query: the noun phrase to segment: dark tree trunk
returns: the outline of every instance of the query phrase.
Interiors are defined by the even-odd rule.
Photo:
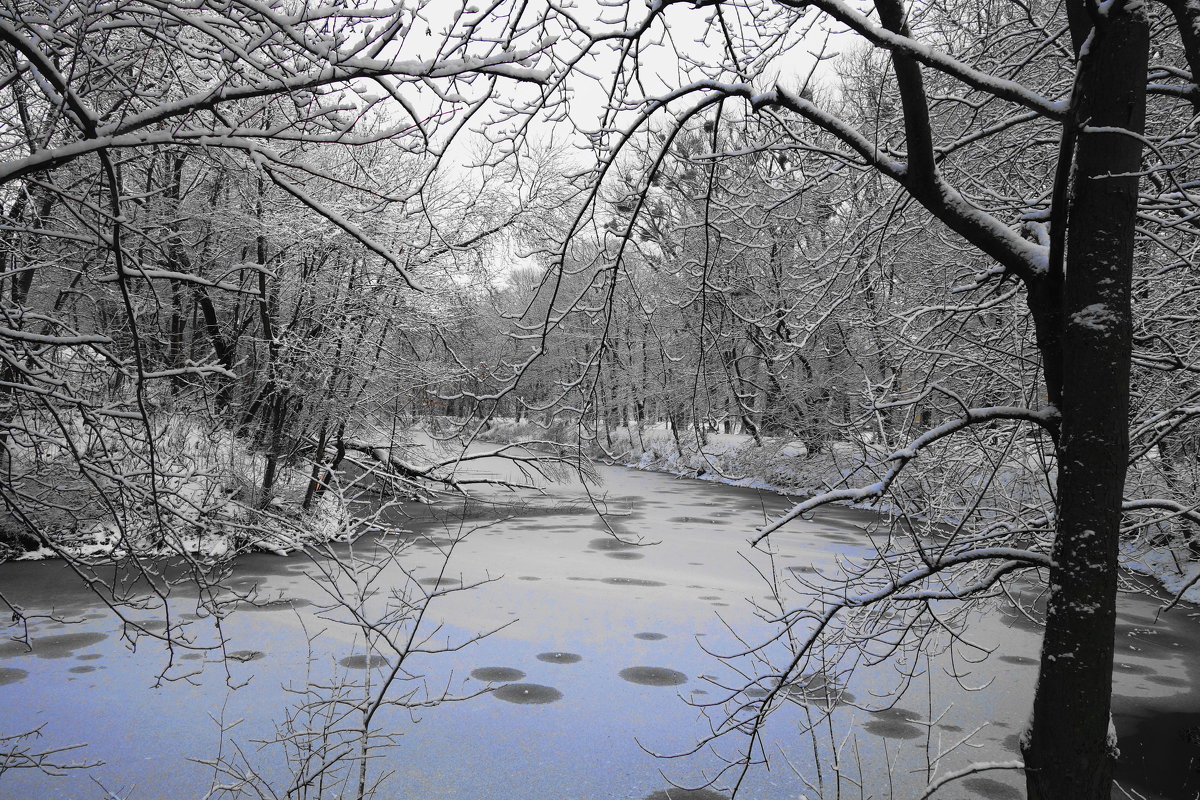
[[[1170,9],[1174,16],[1184,48],[1186,58],[1194,79],[1200,72],[1200,5],[1186,0],[1164,0],[1164,4]],[[1194,111],[1200,114],[1200,89],[1193,86],[1189,92]]]
[[[1059,226],[1065,225],[1065,256],[1060,273],[1061,425],[1058,449],[1058,517],[1045,636],[1031,728],[1023,746],[1030,800],[1110,800],[1114,750],[1109,737],[1119,527],[1127,461],[1131,339],[1130,288],[1144,116],[1149,37],[1144,7],[1119,0],[1102,15],[1091,15],[1097,26],[1089,37],[1079,36],[1079,17],[1088,13],[1079,0],[1068,4],[1077,49],[1086,41],[1064,138],[1074,135],[1073,172],[1064,207],[1052,210]],[[1049,279],[1053,281],[1059,268],[1052,255]]]
[[[313,457],[313,464],[308,485],[302,505],[303,509],[308,510],[321,483],[320,479],[323,469],[323,461],[327,444],[328,429],[323,423]]]
[[[221,329],[215,305],[205,289],[201,286],[196,293],[196,301],[204,318],[204,328],[220,365],[230,372],[234,370],[235,348],[225,337]],[[215,402],[217,411],[223,410],[229,406],[232,384],[228,378],[221,377]]]
[[[740,366],[740,351],[736,345],[730,352],[729,363],[735,379],[731,388],[741,421],[744,429],[750,432],[756,445],[761,448],[763,444],[760,427],[753,418],[753,409],[748,407],[744,399],[748,396],[753,401],[755,395],[751,386],[751,393],[746,393],[745,388],[747,383],[742,374]]]
[[[334,457],[329,467],[325,472],[325,477],[318,485],[314,494],[313,500],[319,500],[331,484],[337,471],[345,457],[348,448],[344,440],[345,424],[341,423],[335,436],[335,452]]]
[[[1109,735],[1119,528],[1128,451],[1131,333],[1130,291],[1144,122],[1149,39],[1145,7],[1139,0],[1117,0],[1101,9],[1087,0],[1067,0],[1068,23],[1079,66],[1063,132],[1052,201],[1049,258],[1044,270],[1023,262],[1009,244],[981,229],[976,219],[954,207],[938,172],[925,91],[918,62],[899,50],[893,51],[892,60],[904,116],[908,160],[902,182],[908,191],[947,225],[1025,280],[1042,356],[1048,398],[1060,410],[1060,427],[1055,433],[1059,471],[1057,521],[1046,628],[1031,728],[1021,740],[1030,800],[1110,800],[1114,752]],[[903,0],[875,0],[881,23],[890,30],[909,36]]]

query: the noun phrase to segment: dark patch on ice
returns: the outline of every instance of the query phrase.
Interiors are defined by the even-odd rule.
[[[644,800],[728,800],[728,796],[708,789],[689,790],[671,787],[665,790],[658,791],[647,796]]]
[[[461,581],[455,578],[448,577],[444,576],[440,579],[434,576],[418,579],[419,584],[440,588],[447,587],[458,587],[462,585]]]
[[[745,690],[744,693],[748,698],[755,699],[760,699],[766,697],[769,693],[767,690],[760,687],[752,687]]]
[[[0,685],[6,685],[19,682],[27,678],[29,673],[25,670],[13,668],[0,668]]]
[[[634,638],[646,641],[658,641],[667,638],[666,634],[654,632],[640,632],[634,634]]]
[[[1181,678],[1170,676],[1154,675],[1147,678],[1147,682],[1165,686],[1178,687],[1188,686],[1189,684],[1187,680]]]
[[[1021,800],[1023,793],[1013,787],[990,778],[974,777],[963,780],[963,786],[973,792],[976,796],[985,800]]]
[[[1001,743],[1002,747],[1011,752],[1016,753],[1020,752],[1020,734],[1010,734],[1003,739]]]
[[[714,600],[721,600],[720,596],[714,595],[705,595],[698,598],[701,600],[711,601]]]
[[[539,581],[543,579],[537,576],[520,576],[518,580],[527,581]]]
[[[1195,797],[1200,793],[1200,748],[1200,709],[1190,702],[1188,710],[1166,710],[1161,704],[1142,709],[1144,714],[1117,719],[1120,755],[1115,766],[1114,777],[1126,786],[1135,788],[1144,795],[1178,798]],[[1176,697],[1167,702],[1177,707],[1183,699]]]
[[[827,710],[831,708],[854,703],[856,699],[855,695],[836,685],[828,685],[826,677],[822,673],[817,673],[783,688],[783,692],[791,700],[797,703]],[[884,711],[884,719],[891,720],[897,718]],[[910,721],[907,716],[899,716],[900,721],[905,722]]]
[[[815,574],[817,571],[815,567],[805,565],[801,566],[792,566],[785,568],[794,574]]]
[[[71,667],[67,672],[78,674],[94,672],[98,667],[90,665]]]
[[[573,653],[565,652],[545,652],[537,655],[536,658],[540,661],[557,664],[571,664],[581,662],[582,656]]]
[[[409,510],[413,512],[420,512],[436,521],[460,522],[466,520],[543,517],[567,515],[594,514],[594,508],[589,503],[561,502],[541,504],[519,500],[515,502],[505,502],[481,500],[445,506],[437,506],[431,505]],[[536,525],[532,520],[524,519],[526,525]]]
[[[634,560],[643,558],[645,554],[633,552],[610,552],[605,553],[606,557],[621,560]]]
[[[81,632],[56,635],[38,638],[32,642],[33,654],[39,658],[46,659],[66,658],[74,655],[75,651],[98,643],[108,638],[106,634]]]
[[[643,579],[622,577],[601,578],[601,582],[614,585],[621,585],[651,587],[661,587],[667,585],[663,582]]]
[[[265,657],[265,652],[254,650],[239,650],[227,653],[229,658],[240,662],[247,662],[259,660]]]
[[[447,538],[435,537],[422,537],[414,541],[415,546],[431,549],[445,549],[455,544],[455,540]]]
[[[236,569],[238,576],[232,577],[226,585],[233,585],[234,582],[255,580],[260,577],[284,575],[294,571],[296,567],[295,563],[273,554],[253,553],[244,555],[239,561]]]
[[[31,650],[24,642],[8,640],[0,643],[0,659],[4,659],[11,658],[32,653]]]
[[[485,667],[474,670],[469,674],[471,678],[482,681],[499,683],[506,682],[513,682],[526,677],[526,673],[518,669],[507,667]]]
[[[1045,625],[1037,618],[1031,618],[1029,611],[1014,608],[1010,605],[1002,605],[1000,609],[1000,620],[1007,627],[1028,632],[1037,635],[1042,635]]]
[[[634,666],[622,670],[618,673],[621,678],[632,683],[651,686],[672,686],[686,683],[688,679],[684,673],[663,667],[641,666]]]
[[[604,552],[625,551],[639,548],[639,545],[631,542],[621,540],[610,536],[611,537],[601,537],[593,539],[588,542],[588,547],[595,550]]]
[[[1116,627],[1116,647],[1118,652],[1131,651],[1136,652],[1138,657],[1157,660],[1173,657],[1174,653],[1161,636],[1160,629],[1146,626],[1137,626],[1118,623]]]
[[[102,658],[102,654],[96,653],[87,653],[75,657],[75,660],[86,661],[98,659]]]
[[[923,719],[919,713],[900,707],[893,707],[887,709],[871,712],[873,719],[910,723]]]
[[[894,739],[912,739],[920,737],[925,731],[924,727],[912,723],[922,719],[921,715],[916,712],[898,707],[871,712],[871,720],[864,724],[864,729],[871,734],[885,738]]]
[[[716,607],[726,607],[730,604],[722,602],[721,602],[713,602],[710,604]]]
[[[669,518],[668,521],[673,523],[686,524],[698,523],[701,524],[718,524],[719,521],[706,517],[679,516]]]
[[[266,612],[293,609],[312,605],[311,601],[300,598],[281,598],[268,600],[257,599],[239,604],[239,610],[251,612]]]
[[[922,728],[897,720],[873,720],[863,725],[864,730],[873,735],[889,739],[912,739],[920,737],[923,732]]]
[[[261,581],[259,577],[247,576],[232,579],[222,584],[226,588],[242,593],[250,592],[256,589]]]
[[[1114,673],[1119,673],[1133,675],[1152,675],[1156,674],[1156,670],[1146,665],[1120,662],[1114,662],[1113,669]]]
[[[815,536],[826,541],[837,543],[852,544],[858,544],[860,540],[854,537],[839,533],[818,532]]]
[[[384,656],[377,654],[357,654],[339,660],[338,663],[346,668],[355,669],[381,668],[386,666],[390,663]]]
[[[563,696],[558,690],[544,685],[524,683],[510,683],[491,692],[493,697],[508,702],[518,704],[546,704],[560,700]]]
[[[203,654],[199,653],[187,653],[180,656],[181,660],[199,660],[203,658]]]
[[[946,731],[953,732],[960,732],[964,729],[961,726],[949,724],[939,725],[940,728]]]
[[[1005,655],[999,656],[999,660],[1006,663],[1018,665],[1032,665],[1037,664],[1036,659],[1030,657],[1018,655]]]

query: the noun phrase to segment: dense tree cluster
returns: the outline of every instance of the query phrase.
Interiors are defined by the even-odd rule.
[[[470,317],[471,291],[493,239],[509,236],[539,201],[512,189],[513,167],[504,164],[440,177],[433,172],[463,122],[448,111],[489,101],[498,81],[541,81],[541,72],[520,65],[537,36],[514,26],[506,44],[473,42],[459,32],[433,41],[413,9],[387,12],[352,3],[306,8],[127,2],[58,6],[23,1],[0,13],[4,69],[0,99],[3,195],[0,419],[6,547],[80,553],[79,547],[195,550],[206,533],[234,530],[243,542],[271,507],[313,504],[345,457],[347,437],[387,417],[426,409],[429,386],[460,369],[434,342],[452,339]],[[277,496],[284,467],[298,467],[308,481],[295,480],[285,504]],[[424,58],[407,53],[409,37],[420,37]]]

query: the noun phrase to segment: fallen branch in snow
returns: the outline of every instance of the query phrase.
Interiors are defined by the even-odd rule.
[[[347,449],[368,455],[395,472],[401,479],[411,484],[416,492],[420,493],[422,488],[418,482],[425,481],[440,484],[464,495],[468,494],[467,487],[473,485],[485,485],[508,489],[537,489],[537,485],[504,480],[499,478],[457,478],[452,475],[437,475],[437,471],[448,467],[455,468],[461,463],[488,458],[500,458],[518,465],[523,469],[529,467],[543,475],[542,465],[549,463],[566,463],[566,459],[562,456],[513,451],[526,449],[529,444],[560,445],[552,442],[523,443],[519,445],[507,445],[482,453],[463,454],[423,467],[419,467],[396,456],[389,445],[378,445],[360,440],[347,439],[342,442]]]

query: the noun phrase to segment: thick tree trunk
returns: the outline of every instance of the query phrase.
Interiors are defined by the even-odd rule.
[[[1138,175],[1141,163],[1149,30],[1141,3],[1118,0],[1102,14],[1092,15],[1098,26],[1083,42],[1072,118],[1077,139],[1065,213],[1055,217],[1066,224],[1065,268],[1061,275],[1061,430],[1058,451],[1058,517],[1045,636],[1031,728],[1022,743],[1030,800],[1110,800],[1114,744],[1109,737],[1119,525],[1127,459],[1131,336],[1130,297]],[[1075,0],[1071,21],[1088,12]]]
[[[728,363],[735,379],[732,384],[731,389],[733,396],[743,428],[751,433],[756,446],[763,447],[760,425],[755,421],[753,407],[747,405],[746,398],[754,399],[753,387],[747,392],[747,382],[742,374],[740,364],[740,347],[735,344],[728,356]]]
[[[236,348],[234,344],[226,340],[221,328],[215,305],[205,289],[201,286],[196,293],[196,303],[204,317],[204,329],[220,365],[230,372],[234,372]],[[232,382],[227,377],[218,377],[218,389],[215,401],[216,410],[221,411],[227,408],[231,400]]]
[[[323,461],[327,445],[328,429],[326,424],[322,423],[315,451],[313,457],[313,464],[308,485],[302,504],[303,509],[308,510],[321,483],[320,479],[323,469]]]
[[[339,425],[335,438],[335,452],[334,457],[314,493],[313,500],[318,501],[334,480],[334,476],[344,459],[347,451],[347,446],[344,440],[345,426],[344,422]]]

